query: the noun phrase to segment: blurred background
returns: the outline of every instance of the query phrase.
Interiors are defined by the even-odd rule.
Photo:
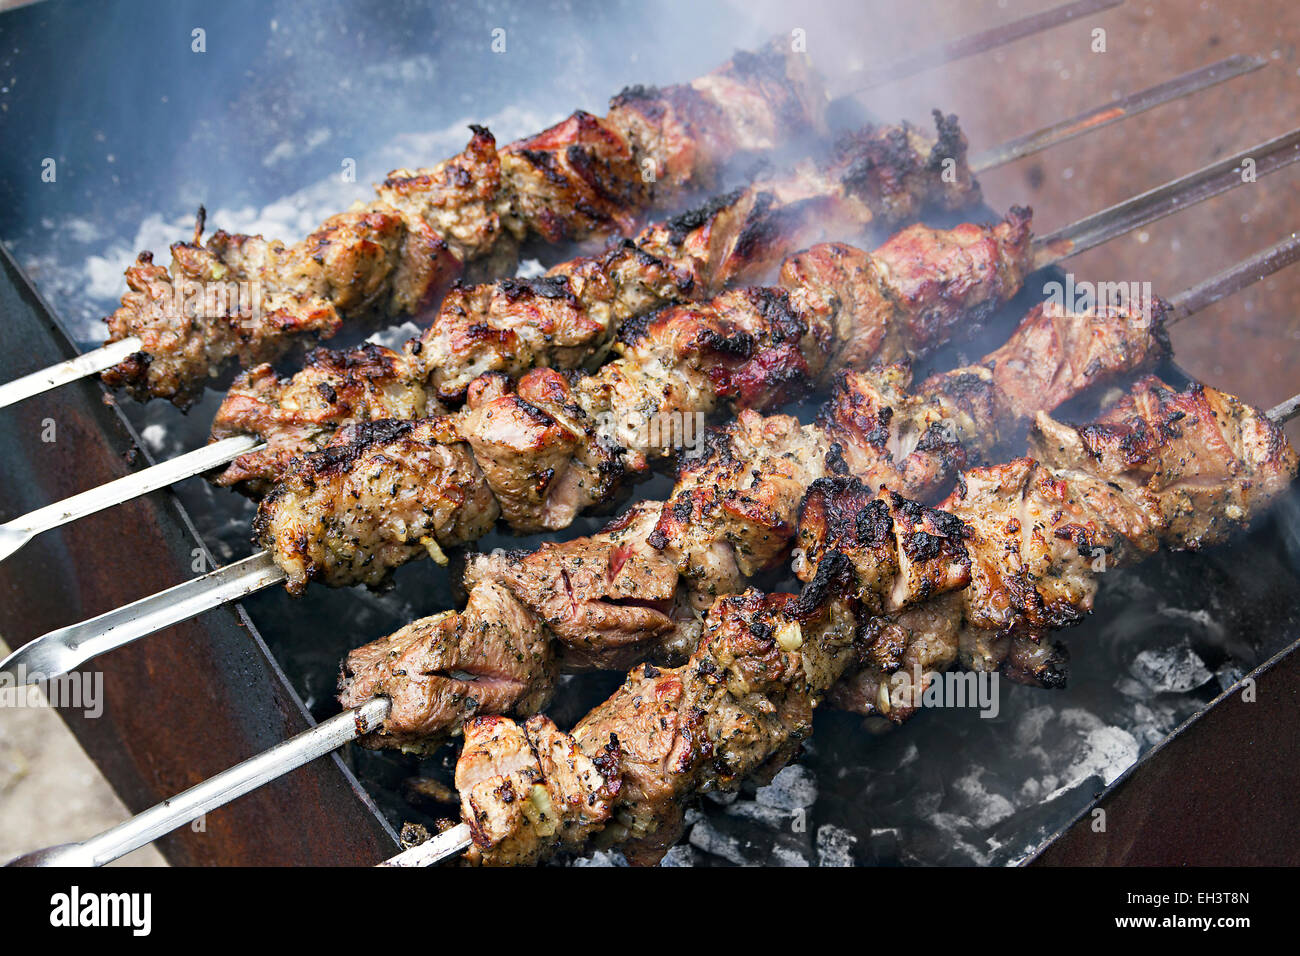
[[[100,320],[122,292],[122,268],[144,247],[157,251],[190,233],[196,205],[207,204],[209,226],[298,239],[325,215],[369,194],[369,184],[394,166],[431,163],[463,146],[467,122],[487,122],[502,141],[540,128],[580,106],[597,112],[624,83],[667,83],[702,74],[737,49],[803,28],[810,57],[827,77],[1055,5],[1056,0],[988,0],[827,3],[737,2],[464,3],[141,0],[0,2],[0,237],[71,330],[89,346],[100,340]],[[1268,68],[982,176],[986,201],[994,209],[1031,204],[1043,233],[1292,127],[1300,117],[1300,6],[1287,0],[1247,0],[1226,4],[1178,0],[1129,3],[989,53],[868,92],[861,104],[878,119],[924,121],[933,106],[957,113],[975,151],[1234,53],[1260,54]],[[1295,166],[1074,259],[1068,267],[1079,279],[1146,281],[1167,297],[1300,227]],[[124,812],[52,712],[5,712],[0,727],[0,857],[102,828]],[[1266,407],[1300,389],[1300,270],[1284,271],[1180,325],[1173,336],[1177,359],[1191,374]],[[489,46],[494,29],[505,29],[508,58],[521,58],[547,80],[522,94]],[[627,35],[627,44],[601,46],[580,42],[586,31]],[[57,183],[40,181],[45,157],[58,163]],[[338,171],[347,158],[356,161],[356,182],[343,182]],[[1093,52],[1095,28],[1105,29],[1105,52]]]

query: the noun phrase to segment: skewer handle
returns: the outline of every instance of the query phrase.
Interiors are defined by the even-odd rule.
[[[217,467],[245,454],[265,447],[257,437],[240,435],[227,438],[33,511],[0,525],[0,561],[6,559],[39,534]]]
[[[387,716],[391,704],[386,699],[373,698],[255,756],[85,841],[40,850],[11,861],[8,866],[102,866],[243,795],[377,728]]]
[[[60,676],[96,657],[166,627],[185,621],[221,604],[237,600],[284,580],[284,573],[264,550],[251,556],[181,584],[84,621],[49,632],[17,649],[0,664],[0,675],[20,686]]]
[[[465,823],[461,823],[439,834],[426,842],[409,848],[379,864],[378,867],[424,867],[434,865],[468,848],[472,841],[469,828]]]
[[[0,386],[0,409],[41,393],[112,367],[139,350],[143,344],[139,338],[133,336],[109,344],[20,378]]]

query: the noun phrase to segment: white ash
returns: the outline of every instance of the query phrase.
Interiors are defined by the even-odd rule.
[[[833,824],[825,824],[818,828],[816,838],[817,864],[822,867],[851,867],[855,865],[853,849],[858,841],[849,831]]]
[[[807,767],[800,764],[793,764],[782,769],[767,786],[759,787],[756,794],[756,802],[771,807],[788,810],[811,807],[816,801],[818,793],[816,781]]]
[[[678,867],[692,867],[696,865],[696,850],[688,843],[674,845],[669,849],[658,865],[665,868]]]
[[[1131,673],[1158,693],[1185,693],[1203,685],[1212,679],[1212,675],[1202,659],[1187,644],[1174,647],[1146,649],[1136,655],[1130,667]]]

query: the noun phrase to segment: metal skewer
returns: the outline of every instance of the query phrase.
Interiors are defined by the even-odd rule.
[[[379,728],[387,716],[390,705],[386,698],[372,698],[182,793],[89,840],[35,851],[11,861],[8,866],[100,866],[137,848],[330,751]],[[403,851],[379,865],[401,867],[434,865],[466,849],[471,844],[469,827],[462,823],[421,844]],[[1270,409],[1266,416],[1280,424],[1300,413],[1300,393]]]
[[[1042,268],[1101,244],[1134,229],[1154,222],[1296,162],[1300,157],[1300,127],[1291,131],[1096,213],[1036,241],[1035,267]],[[1245,179],[1248,163],[1253,165],[1253,179]]]
[[[0,386],[0,409],[44,392],[113,367],[140,349],[143,343],[138,337],[132,336],[95,349],[20,378]]]
[[[1077,138],[1088,133],[1229,80],[1255,71],[1268,64],[1262,57],[1238,54],[1188,72],[1168,81],[1120,98],[976,154],[969,161],[972,171],[978,174]]]
[[[381,867],[425,867],[434,865],[467,849],[472,841],[470,828],[465,824],[461,823],[444,831],[425,842],[411,847],[377,865]]]
[[[83,622],[52,631],[25,644],[0,663],[0,675],[24,684],[24,674],[42,674],[49,678],[66,672],[66,661],[76,666],[107,650],[113,649],[231,600],[245,596],[284,580],[285,574],[273,564],[268,553],[261,550],[247,559]],[[1255,157],[1261,175],[1300,159],[1300,128],[1293,132],[1188,175],[1081,221],[1089,226],[1072,225],[1036,243],[1040,263],[1052,264],[1241,184],[1241,178],[1231,173],[1246,155]],[[1238,288],[1293,260],[1295,251],[1274,248],[1245,261],[1191,290],[1206,305],[1215,300],[1205,288],[1219,282],[1227,295],[1229,282],[1239,282]],[[1056,239],[1078,233],[1078,239]]]
[[[1077,0],[991,28],[937,44],[931,47],[912,53],[879,67],[864,67],[849,74],[836,86],[844,92],[832,93],[834,97],[849,96],[883,84],[908,77],[932,68],[980,54],[1030,36],[1121,5],[1124,0]]]
[[[0,525],[0,561],[11,556],[38,534],[92,514],[207,471],[242,455],[265,447],[265,442],[254,436],[239,435],[227,438],[41,508]]]
[[[389,713],[390,703],[385,699],[375,698],[346,711],[255,756],[83,842],[63,844],[36,851],[10,861],[6,866],[102,866],[263,785],[378,728]]]
[[[268,551],[260,552],[191,580],[84,621],[51,631],[13,651],[0,665],[0,676],[24,685],[60,676],[96,657],[174,624],[182,622],[228,602],[236,601],[285,580],[285,574],[272,560]]]
[[[1122,98],[1013,140],[979,155],[972,163],[973,172],[980,173],[1074,138],[1086,133],[1260,68],[1267,64],[1262,58],[1237,55],[1192,71],[1172,80]],[[0,526],[0,561],[12,555],[36,534],[93,512],[107,508],[224,464],[242,455],[262,449],[265,445],[250,437],[245,439],[254,443],[244,447],[238,446],[239,437],[212,444],[197,452],[145,469],[126,479],[110,484],[32,513]],[[72,503],[94,495],[95,507],[76,513]],[[66,517],[60,517],[64,510],[74,510]],[[188,459],[189,466],[180,465]]]
[[[1119,6],[1124,0],[1078,0],[923,49],[881,66],[852,73],[832,91],[827,90],[832,99],[848,97],[888,82],[908,77],[932,68],[976,55],[1073,21],[1080,17]],[[0,409],[49,390],[110,368],[141,349],[143,342],[133,336],[100,347],[0,386]]]

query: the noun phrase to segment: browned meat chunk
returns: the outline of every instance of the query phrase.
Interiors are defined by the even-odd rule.
[[[561,644],[565,669],[609,668],[622,670],[644,657],[678,627],[673,615],[678,576],[673,564],[646,542],[660,511],[656,504],[644,503],[635,507],[597,534],[560,543],[546,543],[533,552],[478,554],[469,560],[464,579],[470,589],[484,582],[501,582],[544,623],[545,627]]]
[[[257,539],[287,574],[290,593],[300,593],[311,579],[335,586],[382,583],[395,567],[426,552],[445,562],[441,548],[470,542],[488,531],[500,512],[467,445],[457,439],[449,420],[436,418],[412,422],[376,422],[343,428],[330,447],[295,460],[277,488],[261,502],[254,526]]]
[[[478,865],[523,865],[535,863],[561,849],[579,846],[608,819],[621,784],[617,775],[619,748],[613,737],[590,758],[568,734],[561,733],[547,717],[532,717],[521,726],[503,717],[477,717],[465,726],[465,746],[456,767],[455,784],[461,796],[462,815],[470,827],[474,842],[465,859]]]
[[[405,355],[370,344],[349,351],[312,350],[303,369],[288,379],[278,376],[270,365],[257,366],[237,378],[215,416],[211,436],[216,440],[237,435],[256,435],[268,444],[268,448],[238,457],[214,479],[218,485],[235,486],[256,497],[266,493],[285,470],[292,458],[323,448],[341,425],[382,419],[411,420],[437,414],[443,409],[431,399]]]
[[[500,585],[487,583],[473,591],[463,612],[446,612],[415,621],[390,636],[352,651],[343,665],[340,700],[348,708],[375,696],[389,698],[392,707],[380,730],[360,740],[368,747],[394,747],[417,752],[435,751],[449,735],[458,732],[464,721],[478,714],[534,714],[549,702],[554,685],[555,671],[549,640],[531,615]]]

